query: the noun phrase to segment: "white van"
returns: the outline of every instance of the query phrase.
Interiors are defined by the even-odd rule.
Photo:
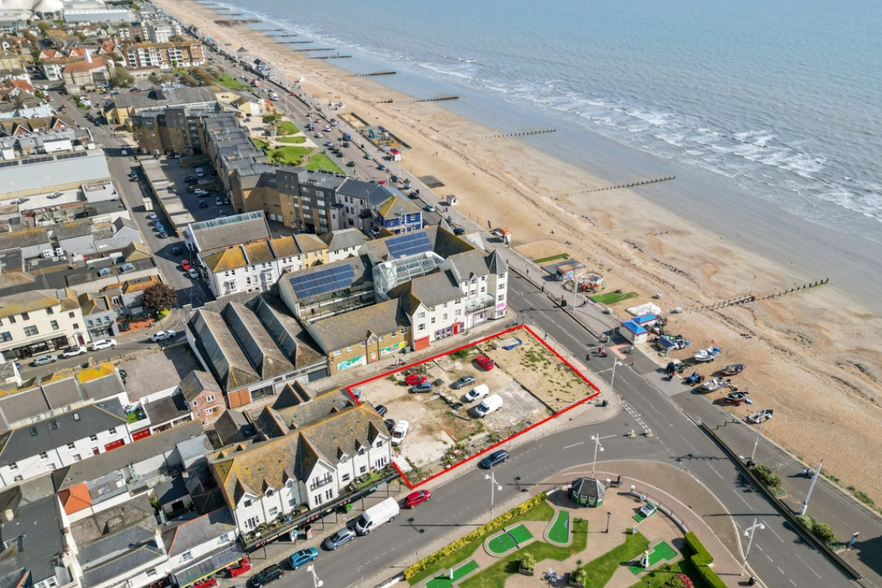
[[[468,402],[472,402],[481,399],[485,397],[489,394],[489,388],[486,384],[482,384],[477,386],[464,395],[464,399]]]
[[[477,416],[483,418],[487,415],[499,409],[503,406],[503,399],[497,394],[493,394],[484,399],[475,409]]]
[[[369,533],[385,523],[393,521],[400,511],[399,505],[395,499],[390,497],[376,505],[367,509],[357,520],[355,525],[355,529],[358,535],[363,536],[368,535]]]

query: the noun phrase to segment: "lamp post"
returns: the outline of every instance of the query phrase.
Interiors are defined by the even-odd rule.
[[[314,588],[320,588],[323,586],[323,582],[317,576],[313,565],[311,565],[306,568],[307,571],[311,573],[314,583]]]
[[[607,523],[605,533],[608,533],[609,531],[610,522],[611,512],[608,511],[607,514]]]
[[[495,491],[497,490],[501,491],[502,489],[501,485],[499,485],[495,479],[495,473],[491,473],[490,475],[484,475],[485,479],[491,481],[491,512],[492,514],[495,504]]]
[[[624,363],[615,358],[614,362],[610,386],[610,392],[611,400],[614,393],[614,383],[617,365],[622,365]],[[602,399],[602,393],[601,395],[601,401]]]
[[[757,429],[757,433],[750,459],[750,461],[755,463],[754,461],[756,452],[761,435],[762,430],[765,420],[760,422],[760,423]]]
[[[743,575],[745,571],[755,532],[757,528],[761,529],[765,528],[763,524],[759,523],[757,519],[755,519],[753,525],[748,528],[743,532],[744,536],[749,537],[749,542],[745,553],[743,565],[742,566],[741,575]]]
[[[805,515],[807,510],[809,500],[816,483],[820,475],[823,463],[822,459],[812,479],[812,482],[809,489],[801,509],[800,515]]]
[[[599,436],[596,434],[590,438],[595,442],[594,455],[592,465],[592,478],[595,474],[596,466],[596,462],[598,450],[602,452],[604,449],[601,445]]]

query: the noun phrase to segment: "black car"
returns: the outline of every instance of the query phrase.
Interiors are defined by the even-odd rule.
[[[185,176],[184,181],[188,183],[193,183],[198,182],[198,177],[194,176]]]
[[[477,381],[473,376],[467,375],[461,377],[452,383],[451,382],[450,389],[458,390],[464,387],[475,383]]]
[[[181,247],[177,246],[174,246],[172,249],[172,253],[175,255],[181,255],[182,251]]]
[[[387,413],[387,408],[383,405],[376,405],[375,408],[376,412],[382,417]]]
[[[384,423],[390,433],[394,428],[397,422],[393,419],[386,419],[385,418]]]
[[[346,165],[349,167],[355,167],[355,162],[353,161],[349,161]]]
[[[199,208],[207,208],[208,206],[207,202],[204,200],[200,200],[199,203]]]
[[[349,147],[349,142],[344,141],[342,144],[342,147],[347,148]]]
[[[265,568],[259,573],[251,578],[250,585],[253,588],[259,588],[281,578],[284,574],[284,571],[278,564],[274,564],[266,568]]]
[[[497,465],[505,462],[509,459],[510,455],[506,450],[497,450],[480,461],[479,466],[484,469],[490,469]]]
[[[454,235],[458,236],[462,235],[466,233],[465,229],[461,227],[458,227],[454,228]]]

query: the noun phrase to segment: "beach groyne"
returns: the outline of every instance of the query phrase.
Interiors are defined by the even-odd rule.
[[[825,279],[795,287],[787,290],[783,290],[773,294],[764,296],[759,296],[749,295],[729,300],[717,302],[709,305],[691,307],[687,310],[692,311],[716,310],[728,307],[746,304],[757,301],[776,298],[829,284],[830,279]]]
[[[540,129],[542,130],[528,131],[494,135],[489,135],[478,138],[480,139],[487,139],[508,138],[553,133],[557,132],[557,129]]]
[[[417,103],[432,102],[445,101],[458,100],[460,97],[456,95],[450,95],[438,97],[421,99],[405,100],[386,100],[375,102],[378,104],[390,104],[395,103],[399,104],[410,103]]]
[[[394,75],[398,72],[394,71],[379,71],[381,72],[376,72],[356,74],[350,74],[345,77],[360,77],[377,76]]]
[[[353,56],[349,55],[332,55],[328,56],[319,56],[311,57],[308,59],[341,59],[350,58]]]

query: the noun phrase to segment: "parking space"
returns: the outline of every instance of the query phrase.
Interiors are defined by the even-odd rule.
[[[233,214],[233,209],[230,203],[229,197],[224,194],[222,185],[218,177],[212,174],[213,169],[207,157],[202,155],[179,158],[164,158],[161,163],[161,169],[171,183],[174,191],[181,199],[183,205],[190,213],[196,221],[203,221]],[[203,176],[199,178],[197,170],[201,168]]]

